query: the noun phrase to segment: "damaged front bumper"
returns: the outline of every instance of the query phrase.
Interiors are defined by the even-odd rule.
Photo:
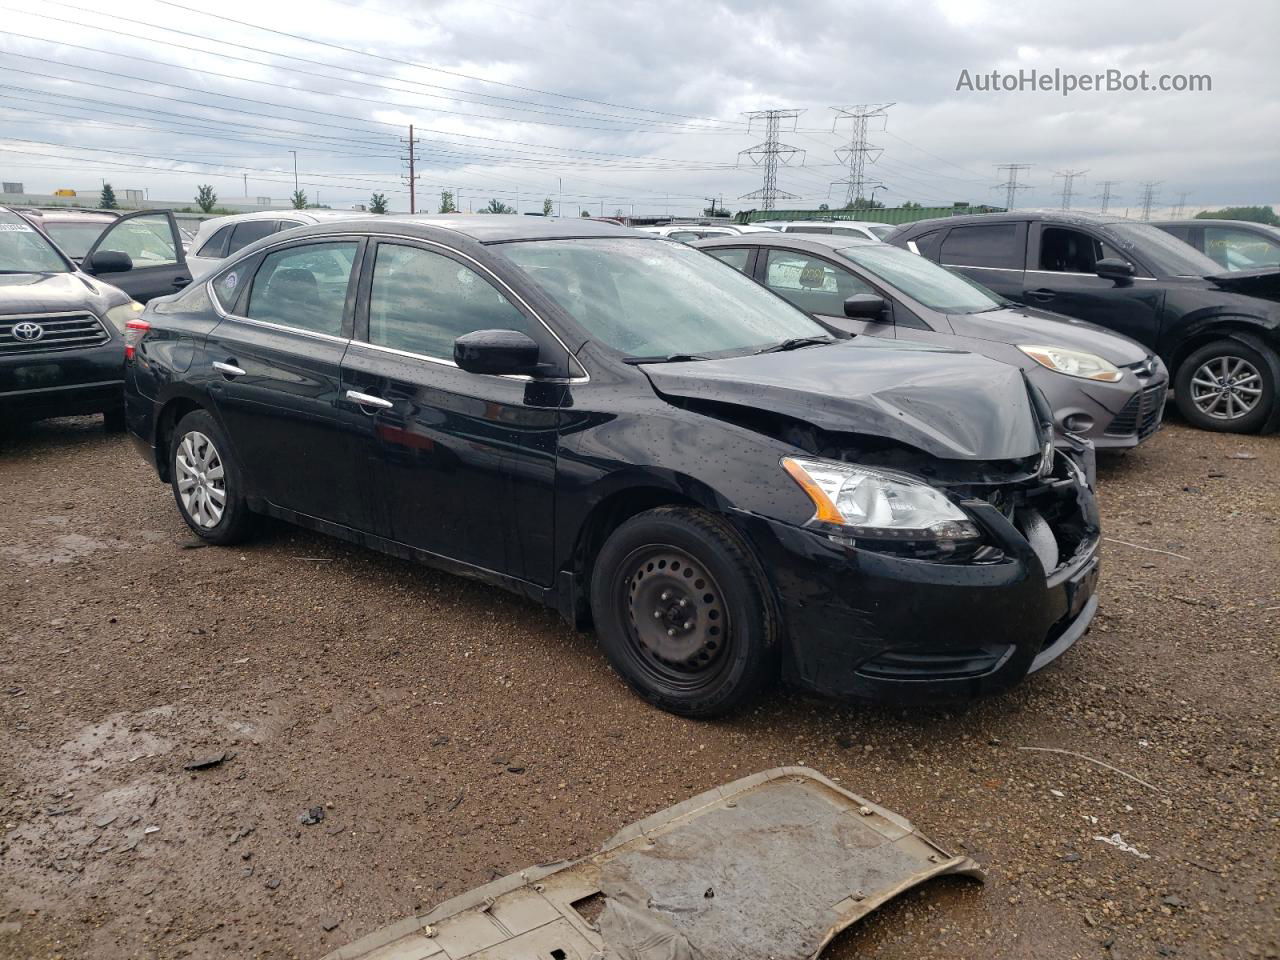
[[[1059,497],[1058,530],[1070,526],[1076,534],[1059,542],[1061,553],[1049,552],[1022,515],[975,497],[960,504],[983,530],[988,549],[981,560],[944,562],[916,559],[833,539],[813,530],[753,516],[738,516],[743,530],[759,548],[772,575],[786,628],[785,675],[792,684],[830,696],[895,702],[971,698],[999,692],[1053,661],[1085,634],[1096,612],[1099,569],[1097,511],[1090,491],[1061,477],[1040,487],[1040,497]]]

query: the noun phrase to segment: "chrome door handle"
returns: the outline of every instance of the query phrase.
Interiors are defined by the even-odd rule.
[[[346,399],[354,402],[362,406],[383,409],[389,409],[394,406],[393,402],[377,396],[367,394],[353,390],[347,390],[345,395]]]
[[[245,370],[233,364],[219,361],[213,361],[212,367],[223,374],[230,377],[242,376],[246,374]]]

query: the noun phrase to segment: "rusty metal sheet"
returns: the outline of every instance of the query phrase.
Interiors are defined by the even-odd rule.
[[[781,766],[706,792],[622,829],[594,855],[576,861],[533,867],[490,883],[444,903],[423,916],[406,919],[329,954],[324,960],[733,960],[754,956],[793,960],[816,957],[836,933],[899,894],[937,875],[958,874],[983,879],[977,863],[966,857],[953,857],[917,832],[907,820],[844,789],[810,768]]]

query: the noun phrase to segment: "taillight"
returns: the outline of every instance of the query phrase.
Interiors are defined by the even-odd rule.
[[[130,361],[134,357],[137,345],[151,328],[150,322],[140,319],[132,319],[127,322],[124,335],[125,345],[125,359]]]

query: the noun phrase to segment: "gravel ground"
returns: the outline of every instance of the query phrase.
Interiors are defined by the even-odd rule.
[[[1273,957],[1280,955],[1277,718],[1280,570],[1280,438],[1222,437],[1171,424],[1138,452],[1102,463],[1100,485],[1107,536],[1168,553],[1106,543],[1102,611],[1091,633],[1056,665],[1008,694],[958,711],[925,713],[849,707],[782,692],[748,713],[723,722],[688,722],[648,708],[616,682],[589,635],[574,634],[550,613],[495,590],[279,525],[241,549],[196,548],[170,498],[122,437],[104,435],[95,419],[43,423],[0,441],[0,957],[13,958],[312,957],[523,865],[585,855],[622,825],[725,781],[778,764],[807,764],[911,819],[942,846],[974,856],[989,869],[988,883],[943,879],[905,896],[838,940],[825,956],[1008,958]],[[1021,747],[1075,750],[1132,776],[1072,756]],[[1118,834],[1136,853],[1094,839]],[[318,806],[324,819],[304,825],[299,817]],[[184,766],[225,755],[207,770]]]

